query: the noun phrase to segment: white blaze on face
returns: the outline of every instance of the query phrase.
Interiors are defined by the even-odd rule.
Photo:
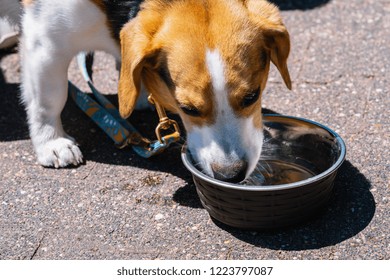
[[[240,160],[247,161],[248,167],[247,176],[253,171],[260,156],[263,139],[263,131],[254,126],[253,117],[245,118],[236,116],[228,100],[229,93],[226,84],[224,62],[218,50],[206,50],[206,65],[210,75],[211,79],[215,103],[214,108],[216,116],[215,121],[212,125],[196,126],[191,129],[188,134],[188,147],[196,162],[203,171],[210,176],[213,176],[213,171],[210,164],[216,164],[219,166],[232,167],[234,163]]]

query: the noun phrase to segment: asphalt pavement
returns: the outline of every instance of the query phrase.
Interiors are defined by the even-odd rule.
[[[331,201],[326,209],[307,222],[284,229],[256,232],[231,228],[211,219],[198,198],[191,175],[182,164],[180,157],[181,145],[177,144],[162,154],[152,159],[142,159],[131,150],[117,150],[109,138],[69,100],[62,115],[65,130],[78,140],[86,162],[77,168],[54,169],[41,167],[37,162],[29,139],[25,113],[19,98],[20,78],[19,54],[16,50],[0,52],[0,259],[290,259],[389,259],[390,253],[389,211],[390,129],[390,0],[344,0],[273,1],[280,4],[285,23],[291,35],[292,49],[289,64],[293,85],[292,92],[285,88],[276,70],[272,68],[267,88],[263,98],[263,108],[277,113],[311,119],[335,130],[346,141],[347,157],[337,176]],[[96,56],[93,68],[96,85],[101,91],[112,94],[116,92],[118,75],[113,58],[100,52]],[[146,135],[151,135],[158,116],[141,111],[130,118]],[[69,79],[87,91],[74,62],[69,69]]]

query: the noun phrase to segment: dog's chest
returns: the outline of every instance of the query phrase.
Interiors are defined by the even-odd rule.
[[[92,1],[97,3],[103,9],[107,16],[109,25],[112,33],[115,39],[119,40],[119,34],[124,24],[126,24],[128,21],[136,16],[140,9],[140,6],[144,0],[99,0],[97,1]]]

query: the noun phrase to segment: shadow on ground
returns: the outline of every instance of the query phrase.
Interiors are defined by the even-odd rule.
[[[324,5],[331,1],[329,0],[268,0],[278,6],[281,10],[307,10],[316,8]]]
[[[3,73],[0,68],[0,137],[0,141],[13,141],[17,140],[28,139],[28,127],[26,121],[26,115],[23,107],[21,104],[19,96],[20,88],[20,84],[10,83],[6,83]],[[13,50],[6,51],[0,51],[0,62],[2,57],[8,54],[13,52]]]

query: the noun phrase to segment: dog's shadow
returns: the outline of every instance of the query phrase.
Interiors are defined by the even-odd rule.
[[[324,5],[331,1],[329,0],[268,0],[278,6],[280,10],[307,10],[312,9],[323,6]]]
[[[20,93],[20,85],[17,83],[7,83],[4,76],[3,72],[0,67],[0,137],[0,141],[4,142],[27,139],[29,138],[28,129],[25,111],[22,105],[19,97]],[[7,55],[17,51],[14,49],[10,49],[5,51],[0,49],[0,60]]]
[[[256,246],[279,250],[303,250],[320,248],[336,244],[354,236],[363,230],[371,221],[375,212],[375,201],[370,191],[371,183],[349,161],[345,161],[340,169],[334,185],[334,192],[328,207],[315,217],[305,223],[288,228],[264,232],[250,232],[229,227],[217,221],[214,221],[217,226],[239,239]],[[114,146],[112,141],[74,104],[72,100],[68,100],[62,115],[63,124],[66,131],[78,140],[86,161],[102,162],[108,164],[139,167],[143,169],[166,172],[181,178],[186,182],[185,186],[177,189],[173,196],[174,201],[184,206],[194,208],[201,208],[202,204],[199,199],[191,175],[181,162],[181,144],[176,144],[162,154],[150,159],[144,159],[138,156],[130,149],[119,150]],[[0,142],[7,142],[28,139],[28,128],[24,109],[19,100],[19,84],[7,84],[0,70],[0,108]],[[139,112],[132,115],[131,120],[147,137],[154,138],[154,128],[158,121],[157,114],[148,112]],[[276,113],[265,108],[264,113]],[[365,238],[368,240],[374,237],[366,234]],[[116,100],[115,95],[112,100]]]

